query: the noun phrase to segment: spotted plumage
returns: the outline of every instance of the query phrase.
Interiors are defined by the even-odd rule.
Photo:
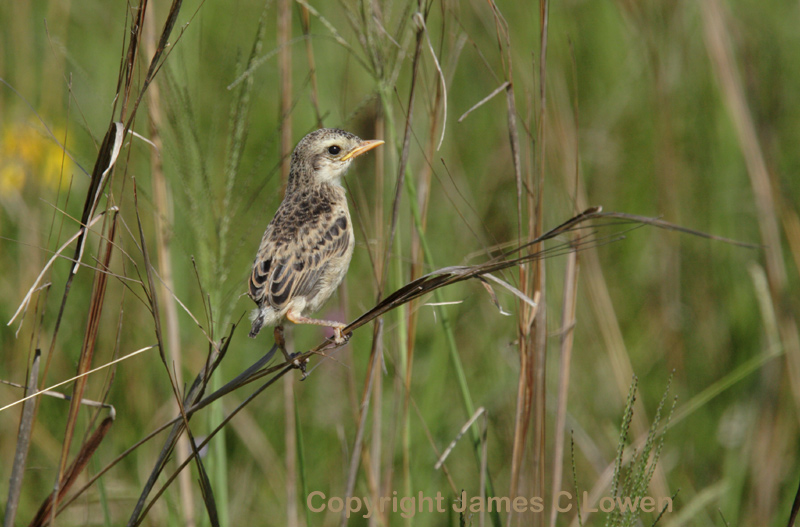
[[[305,316],[320,309],[342,281],[349,265],[354,245],[353,229],[341,180],[354,158],[383,143],[383,141],[363,141],[353,134],[337,129],[321,129],[309,134],[299,142],[293,153],[285,197],[267,228],[256,256],[249,281],[248,293],[258,306],[251,315],[252,322],[251,337],[255,337],[263,326],[280,326],[284,318],[296,323],[314,324],[333,327],[338,341],[342,341],[341,329],[345,326],[339,322],[312,319]]]

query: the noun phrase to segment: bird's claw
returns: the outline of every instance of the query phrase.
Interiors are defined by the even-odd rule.
[[[286,356],[287,362],[291,364],[295,369],[299,369],[302,373],[302,377],[301,380],[304,380],[308,375],[306,370],[306,366],[309,362],[309,358],[306,358],[302,361],[297,358],[303,354],[299,352],[297,352]]]
[[[343,334],[342,331],[343,328],[334,328],[334,333],[333,340],[336,345],[340,346],[348,342],[351,337],[351,333]]]

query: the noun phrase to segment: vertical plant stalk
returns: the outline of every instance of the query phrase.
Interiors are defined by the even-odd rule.
[[[225,303],[224,292],[231,266],[228,247],[230,239],[229,232],[234,216],[234,210],[237,203],[236,180],[244,153],[248,132],[248,118],[254,81],[252,76],[248,75],[237,89],[232,100],[229,119],[229,132],[224,169],[225,185],[220,213],[216,218],[219,223],[216,252],[206,243],[200,244],[207,269],[213,269],[212,288],[210,297],[219,302],[216,310],[220,318],[215,322],[211,314],[215,311],[209,302],[207,309],[208,323],[213,336],[214,327],[223,327],[228,324],[232,305]],[[229,524],[228,471],[228,457],[226,443],[226,437],[223,433],[213,444],[213,472],[219,495],[219,515],[222,524]],[[244,71],[250,71],[261,52],[267,29],[266,28],[269,17],[270,2],[265,2],[259,21],[257,30]],[[209,423],[221,422],[225,416],[221,402],[213,405],[208,417]],[[203,177],[203,196],[211,200],[216,194],[209,178]],[[211,389],[215,391],[222,387],[221,374],[211,378]],[[206,240],[206,234],[198,227],[195,232],[199,240]],[[194,210],[197,215],[205,214],[198,210]],[[196,136],[194,145],[199,145]]]
[[[46,382],[47,373],[54,352],[59,330],[74,276],[80,265],[81,258],[88,236],[88,225],[113,174],[113,168],[120,150],[124,133],[123,125],[112,121],[107,130],[95,161],[81,216],[81,228],[78,235],[73,261],[75,262],[67,278],[55,324],[41,382]],[[74,385],[72,398],[70,404],[58,472],[53,491],[46,501],[47,513],[38,521],[45,521],[48,515],[54,521],[60,498],[64,495],[66,488],[72,481],[68,479],[76,476],[75,470],[81,471],[85,464],[76,459],[70,466],[70,473],[65,473],[67,460],[76,424],[77,416],[87,379],[82,376]],[[104,272],[95,271],[86,330],[79,359],[78,370],[79,375],[90,369],[99,326],[99,319],[102,312],[107,276]],[[102,238],[99,253],[105,251],[100,268],[108,268],[112,254],[117,215],[115,210],[109,228],[108,215],[103,215],[103,232],[111,231]],[[80,451],[90,456],[96,446],[87,450],[88,446],[84,443]],[[135,33],[131,41],[128,57],[135,55],[131,48],[139,33]],[[105,435],[96,433],[92,435],[100,442]],[[120,72],[120,84],[124,78],[125,64]]]
[[[105,297],[108,274],[100,271],[95,271],[86,329],[78,364],[77,374],[80,375],[90,370],[97,340]],[[57,480],[52,497],[51,519],[54,519],[59,500],[63,495],[67,482],[67,475],[75,476],[77,474],[66,474],[68,456],[77,421],[78,414],[88,378],[82,375],[75,383],[71,397]],[[101,246],[104,250],[101,269],[109,269],[112,254],[113,254],[118,213],[114,212],[111,220],[107,237],[101,242]],[[70,468],[82,469],[84,465],[76,459]],[[103,434],[98,438],[102,440]]]
[[[532,406],[534,422],[533,431],[533,479],[532,496],[545,496],[546,432],[546,353],[547,335],[546,314],[546,259],[533,262],[533,294],[539,296],[539,305],[535,312],[534,325],[533,355],[534,389]],[[539,153],[536,159],[538,166],[538,179],[533,187],[539,190],[535,196],[528,194],[529,240],[537,238],[542,234],[546,156],[547,94],[547,55],[549,12],[549,0],[541,0],[540,4],[539,109],[539,116],[537,130]],[[533,517],[535,526],[544,526],[544,515],[538,514]],[[531,248],[535,251],[545,249],[541,243]],[[534,183],[533,172],[528,183]],[[526,311],[532,309],[526,305]]]
[[[99,150],[92,172],[90,184],[87,192],[81,217],[81,227],[79,231],[74,254],[72,260],[76,263],[67,277],[48,352],[46,357],[44,370],[41,378],[43,384],[46,380],[47,374],[54,354],[58,334],[77,267],[77,263],[81,257],[88,232],[88,226],[102,194],[110,178],[105,176],[111,171],[115,157],[114,153],[119,147],[121,123],[111,122]],[[103,231],[108,217],[103,215]]]
[[[308,8],[304,5],[298,4],[300,11],[302,28],[305,41],[306,53],[309,71],[311,88],[311,100],[317,122],[317,126],[320,128],[324,127],[322,118],[322,114],[319,107],[316,69],[312,38],[309,37],[310,29],[310,16]]]
[[[382,338],[383,318],[377,318],[373,327],[373,348],[370,354],[366,371],[364,388],[358,409],[355,439],[350,461],[344,499],[346,503],[353,494],[364,443],[364,433],[366,429],[366,421],[374,378],[373,369],[381,370],[377,365],[379,358],[375,346]],[[340,522],[341,527],[346,527],[348,520],[345,507],[342,512]]]
[[[285,188],[288,183],[293,144],[292,137],[292,123],[291,118],[292,100],[291,29],[291,0],[278,0],[277,5],[277,21],[278,73],[280,85],[279,112],[280,134],[281,181]],[[297,457],[294,382],[294,376],[288,374],[283,380],[285,426],[284,430],[286,450],[285,454],[286,470],[286,503],[287,525],[293,527],[298,526],[297,465]]]
[[[25,465],[30,444],[30,440],[34,421],[35,409],[37,401],[32,398],[24,402],[21,414],[16,447],[11,475],[9,481],[9,488],[3,525],[5,527],[13,527],[22,486]],[[36,349],[28,378],[25,396],[29,398],[36,390],[40,363],[41,351]]]
[[[787,293],[787,277],[777,216],[781,212],[774,196],[780,192],[779,186],[772,181],[749,105],[746,98],[744,85],[737,63],[730,32],[727,26],[728,13],[718,0],[710,0],[702,3],[701,11],[706,48],[725,104],[729,112],[744,160],[752,189],[757,221],[762,242],[769,293],[775,315],[780,340],[784,350],[789,384],[794,401],[795,416],[800,409],[800,338],[796,320],[790,308],[792,300]],[[777,505],[777,488],[771,488],[774,484],[774,478],[763,476],[767,471],[762,469],[753,471],[752,484],[756,491],[754,515],[767,523],[772,523],[771,516]],[[753,433],[756,444],[775,444],[781,435],[780,426],[757,426]],[[760,467],[781,463],[774,454],[760,450],[753,462]],[[781,422],[771,417],[780,411],[768,405],[759,418],[760,423]],[[777,373],[764,380],[769,384],[780,385],[782,374]]]
[[[158,297],[153,270],[139,211],[137,186],[134,179],[133,184],[133,204],[137,220],[140,248],[147,279],[147,286],[144,290],[147,294],[150,313],[152,317],[154,330],[158,345],[160,358],[165,368],[174,398],[178,403],[181,421],[189,437],[192,454],[189,459],[193,459],[198,470],[200,490],[206,507],[211,525],[215,527],[220,524],[219,515],[210,482],[198,452],[198,447],[189,428],[189,416],[186,411],[180,387],[175,382],[174,373],[166,356]],[[162,457],[157,464],[129,519],[128,526],[137,525],[144,519],[144,515],[138,516],[140,512],[151,486],[166,461],[166,457]],[[173,449],[175,443],[168,443],[162,451]],[[218,484],[224,487],[226,482],[218,480]]]
[[[557,497],[561,489],[565,435],[565,425],[572,349],[574,333],[579,264],[577,249],[568,254],[566,265],[562,307],[562,319],[560,333],[560,357],[558,391],[555,424],[555,432],[551,494],[553,498],[550,513],[550,527],[555,527],[558,513],[558,506]],[[580,246],[580,237],[578,234],[573,241],[575,246]]]
[[[402,470],[404,485],[404,495],[413,495],[413,487],[411,477],[411,441],[410,418],[411,386],[414,359],[417,313],[415,309],[417,302],[411,302],[405,308],[404,316],[407,322],[406,348],[401,350],[401,366],[403,377],[403,406],[400,418],[402,454]],[[401,168],[398,172],[398,185],[401,183],[400,178],[404,176],[407,165],[415,89],[418,79],[419,64],[422,47],[423,27],[417,27],[415,50],[412,65],[412,76],[401,160]],[[420,237],[424,234],[427,211],[427,200],[423,199],[416,205],[421,211],[420,231],[411,228],[411,261],[409,278],[413,280],[421,275],[424,259]],[[436,96],[433,110],[430,114],[428,149],[429,159],[433,152],[438,118],[438,102],[440,98],[441,85],[436,83]],[[426,170],[427,178],[423,180],[424,195],[427,198],[431,170]]]
[[[57,514],[61,512],[57,506],[75,482],[88,464],[99,445],[105,437],[114,421],[113,417],[109,416],[105,418],[81,446],[72,463],[67,467],[63,473],[58,492],[48,495],[31,522],[29,527],[38,527],[46,525],[54,525]]]
[[[377,318],[373,324],[371,351],[365,375],[364,386],[357,414],[357,424],[356,437],[350,462],[345,496],[349,498],[353,495],[359,466],[362,461],[372,499],[378,498],[380,475],[380,445],[381,405],[377,404],[373,411],[373,445],[377,443],[378,458],[373,460],[376,450],[371,453],[363,447],[363,436],[366,426],[366,419],[372,397],[378,402],[382,399],[382,371],[380,366],[383,360],[383,321]],[[375,246],[376,254],[371,260],[375,266],[374,272],[378,279],[378,286],[376,294],[376,302],[380,302],[385,282],[389,247],[384,247],[383,228],[384,207],[383,200],[385,174],[383,169],[384,163],[383,149],[379,149],[375,155],[376,209],[373,216],[374,228],[377,239]],[[386,93],[381,92],[383,114],[380,110],[375,117],[374,138],[384,140],[384,130],[388,128],[390,137],[386,144],[395,145],[394,130],[390,107],[387,111]],[[378,379],[378,395],[373,397],[376,379]],[[343,511],[341,518],[342,526],[346,525],[347,519]],[[388,117],[388,125],[384,120],[384,116]]]
[[[360,404],[357,437],[362,437],[366,423],[365,416],[373,399],[371,449],[354,447],[348,476],[346,496],[350,497],[354,491],[356,471],[359,459],[363,460],[365,475],[371,500],[379,500],[381,493],[381,461],[383,416],[382,411],[383,387],[382,370],[384,346],[383,320],[374,320],[370,357],[365,375],[365,383]],[[384,17],[379,5],[360,1],[359,8],[358,25],[362,28],[359,36],[362,44],[369,57],[373,75],[377,83],[380,102],[374,119],[373,136],[377,139],[386,140],[391,166],[397,166],[396,155],[396,139],[390,94],[385,77],[387,56],[375,37],[376,21]],[[392,210],[393,217],[388,240],[385,236],[385,169],[386,149],[379,149],[375,157],[375,206],[372,218],[376,241],[374,245],[376,253],[372,260],[375,266],[374,272],[378,280],[376,303],[381,300],[387,279],[397,218],[397,209]],[[399,202],[400,187],[395,188],[395,208]],[[400,329],[405,326],[401,316],[398,321]],[[343,514],[341,522],[346,522],[347,518]],[[397,334],[401,341],[405,335]]]
[[[434,310],[436,318],[441,321],[441,326],[445,337],[448,353],[451,359],[466,415],[471,417],[475,412],[475,408],[456,342],[454,329],[447,311],[440,306],[435,306]],[[409,202],[414,228],[419,236],[424,261],[432,270],[437,268],[427,241],[422,223],[422,218],[419,208],[415,180],[406,176],[405,181],[406,190],[409,195]],[[471,443],[479,471],[481,466],[480,451],[480,437],[477,427],[473,425],[469,428]],[[487,472],[486,485],[486,492],[490,497],[494,495],[493,481]],[[436,288],[433,292],[435,304],[441,304],[445,300],[440,289]],[[493,524],[498,527],[501,523],[499,516],[495,508],[491,516]],[[392,138],[394,127],[390,124],[387,128]],[[403,326],[398,331],[404,331]]]
[[[137,102],[128,116],[127,107],[133,87],[133,71],[137,62],[139,44],[141,39],[147,5],[144,1],[138,10],[136,21],[133,25],[127,51],[121,63],[112,117],[116,111],[116,103],[121,103],[120,116],[122,120],[128,119],[127,126],[111,121],[96,159],[81,218],[81,224],[85,226],[99,204],[103,191],[107,187],[114,174],[114,166],[122,144],[122,140],[133,123],[138,105],[153,77],[180,8],[180,0],[174,0],[157,49],[140,89]],[[67,460],[77,419],[77,415],[87,381],[86,377],[81,377],[75,384],[71,401],[56,484],[50,500],[49,520],[54,521],[59,501],[66,489],[67,477],[74,478],[88,461],[88,457],[84,460],[77,459],[71,464],[69,473],[65,473]],[[86,330],[78,365],[78,374],[88,371],[91,365],[103,307],[108,276],[105,272],[95,271]],[[69,291],[87,238],[88,228],[83,227],[76,248],[73,271],[68,276],[52,339],[45,370],[51,359]],[[108,232],[102,239],[99,252],[103,254],[100,269],[108,269],[113,252],[118,213],[116,211],[109,223],[105,215],[103,232]],[[102,430],[98,428],[92,436],[99,443],[95,445],[83,444],[81,455],[91,456],[111,424],[112,419],[105,419]]]
[[[290,42],[291,38],[291,0],[279,0],[277,4],[277,25],[278,67],[280,83],[279,116],[280,127],[281,131],[279,156],[282,160],[280,174],[284,185],[288,180],[293,145],[292,138],[292,128],[290,115],[292,106],[292,83],[291,50]]]
[[[441,322],[442,328],[446,341],[448,353],[451,359],[459,390],[467,416],[475,415],[475,408],[462,362],[459,355],[459,351],[455,338],[455,332],[447,311],[440,306],[434,306],[435,315]],[[434,261],[433,256],[421,226],[420,212],[417,206],[416,190],[412,178],[406,178],[406,187],[410,197],[411,210],[415,228],[420,235],[420,240],[426,264],[433,269],[437,267]],[[480,438],[478,428],[474,425],[469,428],[472,448],[479,468],[481,464],[480,453]],[[495,496],[493,482],[487,471],[486,486],[486,492],[489,497]],[[440,288],[433,289],[434,303],[441,304],[445,301]],[[494,525],[498,527],[501,523],[497,509],[493,509],[491,518]]]
[[[412,70],[412,82],[410,90],[405,130],[399,164],[392,163],[398,167],[398,175],[392,211],[392,222],[390,228],[390,240],[384,251],[394,250],[399,253],[401,245],[396,229],[400,203],[400,191],[404,186],[409,196],[414,228],[419,237],[424,259],[432,267],[436,267],[433,263],[433,255],[427,246],[424,236],[424,230],[418,206],[414,179],[407,177],[410,138],[418,70],[425,27],[425,18],[430,9],[419,6],[421,12],[414,14],[417,42]],[[436,307],[436,311],[441,320],[449,353],[454,365],[467,415],[474,414],[474,406],[458,352],[453,329],[446,311]],[[381,90],[381,101],[390,145],[396,145],[397,141],[391,102],[393,98],[389,88],[391,84],[382,79]],[[407,332],[407,319],[405,310],[398,310],[398,322],[399,350],[411,349],[409,342],[414,336]],[[405,378],[406,386],[410,385],[410,376],[412,372],[412,357],[401,356],[400,375]],[[476,460],[480,466],[479,437],[476,428],[471,427],[470,431]],[[388,262],[385,258],[378,272],[380,287],[378,293],[382,293]],[[404,445],[408,444],[408,409],[403,412],[404,420],[402,426],[404,438]],[[404,469],[404,482],[407,493],[413,486],[410,477],[410,471]],[[397,284],[403,284],[402,267],[397,266]],[[437,303],[443,302],[442,293],[437,290],[434,294]],[[408,448],[405,448],[404,467],[406,467],[409,459]],[[491,479],[487,478],[488,493],[492,495]],[[382,196],[383,184],[382,178],[378,178]],[[493,513],[493,519],[499,526],[499,517]],[[390,149],[388,154],[394,157],[397,151]],[[376,71],[387,71],[382,67],[376,67]],[[438,97],[445,98],[445,93],[439,93]],[[437,82],[437,90],[443,89]],[[411,393],[406,390],[405,398]]]
[[[629,390],[630,380],[634,375],[629,353],[627,350],[620,325],[602,269],[596,248],[589,246],[582,251],[582,270],[584,274],[585,293],[592,311],[597,321],[597,325],[603,345],[608,354],[608,363],[612,372],[620,400],[624,402]],[[645,434],[648,428],[647,421],[647,412],[641,400],[636,400],[632,424],[633,433],[638,436]],[[584,207],[588,201],[585,190],[577,178],[567,183],[577,182],[575,189],[575,199],[578,208]],[[663,472],[659,467],[654,481],[657,484],[665,478]]]
[[[295,420],[298,450],[297,448],[297,455],[300,480],[301,496],[309,496],[309,491],[307,481],[305,455],[303,445],[303,439],[302,426],[300,422],[300,416],[297,410],[297,402],[295,398],[294,406],[295,410]],[[308,507],[304,507],[305,515],[305,525],[307,527],[312,525],[311,516],[311,512]]]
[[[106,212],[114,210],[111,216],[102,213],[103,221],[98,249],[99,261],[93,275],[92,291],[88,308],[87,322],[77,368],[79,377],[74,385],[66,424],[57,476],[53,491],[44,502],[31,525],[41,525],[48,522],[53,523],[59,511],[59,503],[87,465],[113,423],[113,417],[108,417],[84,440],[72,462],[67,466],[79,410],[88,379],[84,374],[90,371],[98,336],[105,298],[111,259],[114,253],[118,213],[117,207],[109,207],[113,202],[113,195],[109,194],[106,205]],[[117,87],[110,122],[96,158],[80,221],[81,228],[77,236],[73,268],[67,277],[48,352],[42,382],[46,381],[49,364],[53,357],[59,330],[74,277],[79,268],[88,235],[90,220],[100,205],[105,189],[111,187],[115,164],[126,136],[135,118],[136,106],[128,115],[127,108],[133,89],[133,73],[138,60],[138,52],[147,4],[143,0],[130,29],[130,34],[119,71]],[[158,60],[162,53],[179,10],[180,0],[174,1],[156,53],[138,92],[137,106],[157,70]],[[129,121],[125,126],[120,122],[114,122],[113,117],[117,111],[117,104],[121,104],[120,119]]]
[[[382,451],[383,415],[382,411],[384,394],[383,383],[384,370],[380,366],[383,362],[384,351],[383,350],[382,325],[377,327],[378,333],[374,341],[376,347],[375,351],[376,361],[371,373],[374,377],[372,395],[372,435],[369,454],[370,463],[364,465],[370,469],[366,479],[370,496],[374,503],[378,503],[382,494],[381,487]],[[370,519],[370,525],[377,525],[378,515],[374,514]]]
[[[174,367],[175,382],[179,387],[184,385],[179,321],[177,313],[177,303],[169,291],[176,291],[173,276],[171,241],[169,227],[172,223],[172,198],[167,188],[160,154],[163,150],[162,138],[159,131],[164,124],[161,108],[160,88],[158,83],[152,83],[147,104],[150,127],[150,140],[154,146],[150,153],[150,160],[157,258],[159,273],[161,278],[160,287],[165,314],[167,344],[169,351],[169,358]],[[178,477],[178,483],[182,512],[181,521],[188,527],[193,527],[196,521],[191,476],[190,471],[181,471]],[[154,56],[156,48],[155,38],[156,30],[153,10],[148,10],[145,18],[146,22],[143,45],[147,56]],[[180,437],[176,446],[177,459],[179,463],[188,457],[190,450],[187,436]],[[178,411],[178,403],[173,407]]]
[[[295,401],[294,382],[294,375],[284,375],[283,382],[284,409],[285,419],[285,433],[286,494],[286,507],[287,519],[286,526],[295,527],[299,524],[298,511],[298,499],[297,490],[298,476],[297,472],[298,446],[297,424],[296,415],[297,410]]]
[[[737,68],[728,30],[725,25],[726,14],[718,0],[710,0],[701,4],[701,9],[706,47],[723,96],[731,116],[744,158],[753,191],[759,229],[764,248],[765,264],[772,302],[779,321],[778,328],[785,351],[788,372],[796,409],[800,408],[800,340],[796,320],[784,306],[790,305],[785,291],[787,281],[776,214],[778,209],[773,196],[773,187],[745,95],[742,80]]]
[[[532,311],[531,307],[521,300],[518,304],[518,334],[520,367],[516,403],[514,437],[512,449],[509,491],[509,496],[517,496],[527,437],[533,409],[535,362],[533,357],[534,347],[531,331],[534,317],[540,310]],[[522,238],[523,201],[522,196],[523,184],[519,137],[516,121],[516,107],[514,94],[511,46],[508,25],[495,3],[491,2],[495,24],[496,36],[501,55],[505,85],[508,134],[517,192],[517,228],[519,237]],[[518,272],[520,288],[523,294],[530,297],[535,288],[528,265],[520,265]],[[532,195],[528,192],[527,214],[531,222],[536,215],[531,203]],[[510,524],[512,511],[509,509],[506,522]],[[534,261],[534,275],[539,267]],[[531,229],[528,238],[532,239]]]

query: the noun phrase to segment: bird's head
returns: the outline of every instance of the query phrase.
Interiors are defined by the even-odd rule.
[[[310,183],[325,183],[335,185],[341,185],[341,180],[352,162],[356,157],[384,143],[382,140],[362,140],[354,134],[338,129],[319,129],[307,135],[299,142],[292,155],[290,179],[308,178]],[[301,180],[293,182],[297,184],[302,184]]]

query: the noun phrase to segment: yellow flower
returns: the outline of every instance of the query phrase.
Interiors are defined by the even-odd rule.
[[[20,192],[25,182],[25,172],[21,164],[12,160],[4,162],[0,165],[0,197],[3,197]]]
[[[57,188],[60,180],[62,189],[66,189],[75,168],[69,158],[65,157],[60,146],[50,137],[23,123],[15,123],[5,128],[3,135],[3,142],[0,146],[0,194],[5,195],[11,192],[20,191],[28,178],[33,183],[51,189]],[[54,136],[64,138],[63,130],[53,129]],[[62,179],[62,156],[64,177]]]
[[[46,146],[44,158],[41,164],[41,179],[42,183],[51,188],[57,188],[61,180],[61,190],[66,189],[69,185],[71,174],[70,170],[73,169],[72,162],[64,153],[57,144],[51,142]],[[62,159],[63,161],[63,178],[62,175]]]
[[[41,161],[46,139],[30,127],[17,125],[16,130],[16,154],[22,162],[28,166],[35,166]]]

